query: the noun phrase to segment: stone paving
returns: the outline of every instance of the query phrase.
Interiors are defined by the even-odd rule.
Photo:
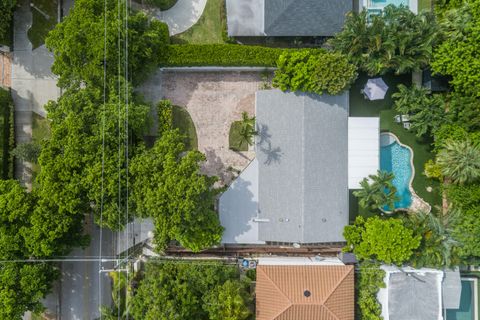
[[[163,98],[170,99],[173,104],[186,107],[195,125],[198,139],[198,149],[208,157],[204,169],[205,173],[220,176],[222,184],[228,184],[233,177],[229,168],[242,171],[254,157],[254,151],[242,152],[236,152],[229,149],[229,132],[232,122],[240,120],[242,112],[245,111],[254,116],[255,100],[255,93],[262,83],[260,72],[179,72],[159,71],[139,88],[147,100],[155,103]]]

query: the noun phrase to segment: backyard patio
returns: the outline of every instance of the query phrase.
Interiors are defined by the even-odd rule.
[[[399,138],[400,142],[409,146],[414,152],[413,161],[415,172],[414,179],[412,184],[413,188],[418,195],[432,206],[441,205],[441,194],[439,182],[428,178],[423,174],[425,162],[434,157],[431,151],[431,142],[423,139],[417,138],[415,134],[406,129],[400,124],[395,121],[395,115],[397,114],[393,108],[394,102],[391,95],[396,92],[398,84],[403,84],[407,86],[411,86],[411,74],[401,75],[397,76],[390,73],[381,77],[389,87],[384,99],[371,101],[365,98],[362,92],[369,78],[366,74],[361,74],[352,86],[350,90],[350,117],[380,117],[380,130],[383,132],[392,132]],[[351,198],[351,206],[354,199]],[[353,209],[357,206],[352,206]]]

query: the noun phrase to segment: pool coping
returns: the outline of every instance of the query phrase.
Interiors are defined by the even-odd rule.
[[[473,313],[474,319],[478,319],[479,314],[478,295],[478,278],[469,276],[464,276],[466,277],[461,277],[461,280],[473,281],[473,294],[474,296],[472,297],[473,303]]]
[[[412,207],[414,207],[415,200],[416,200],[421,203],[421,204],[427,208],[426,213],[430,213],[431,209],[431,205],[424,200],[419,196],[418,196],[413,187],[413,181],[416,173],[415,168],[413,161],[414,153],[413,149],[409,146],[405,144],[403,144],[400,140],[394,133],[387,131],[380,133],[380,137],[382,135],[389,135],[393,137],[400,146],[404,147],[409,149],[411,153],[410,158],[410,163],[412,171],[412,174],[410,178],[409,185],[409,191],[411,192],[412,196],[412,202],[408,208],[398,208],[388,212],[394,213],[398,211],[409,210],[413,210]]]

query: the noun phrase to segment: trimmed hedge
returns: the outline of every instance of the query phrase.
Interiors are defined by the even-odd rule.
[[[204,45],[186,44],[181,45],[168,45],[166,57],[161,65],[165,67],[196,66],[250,66],[275,67],[278,59],[281,54],[285,49],[264,47],[260,46],[252,46],[229,44],[208,44]]]
[[[0,155],[1,175],[2,179],[14,179],[14,157],[11,151],[15,148],[14,105],[9,91],[0,88],[0,147],[1,151]]]

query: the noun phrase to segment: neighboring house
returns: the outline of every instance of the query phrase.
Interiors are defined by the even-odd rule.
[[[258,134],[256,138],[256,157],[221,197],[219,203],[220,220],[225,229],[222,242],[255,244],[274,243],[291,243],[306,244],[344,242],[343,229],[349,222],[349,189],[358,189],[360,181],[369,174],[375,174],[379,167],[379,118],[349,118],[349,93],[345,92],[337,96],[284,92],[277,90],[264,90],[256,92],[256,119]]]
[[[274,258],[260,258],[257,268],[256,289],[256,320],[297,320],[301,319],[348,320],[354,320],[354,267],[345,265],[336,258],[301,258],[278,257]]]
[[[382,306],[382,316],[384,320],[423,320],[427,319],[436,320],[440,320],[444,319],[445,309],[459,309],[462,287],[460,275],[458,269],[454,271],[446,271],[425,268],[419,269],[415,269],[410,267],[400,268],[393,266],[381,266],[386,273],[384,280],[386,287],[381,289],[378,294],[378,299]],[[465,317],[465,319],[474,319]]]
[[[342,29],[345,19],[345,15],[353,9],[353,0],[226,0],[228,35],[232,37],[259,37],[266,36],[270,37],[299,36],[332,36]]]

